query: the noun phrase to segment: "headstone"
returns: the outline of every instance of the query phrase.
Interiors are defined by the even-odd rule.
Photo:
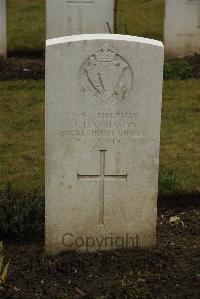
[[[196,53],[200,53],[200,0],[166,0],[165,15],[165,31],[164,35],[165,45],[165,53],[167,58],[171,58],[182,57],[192,55]]]
[[[163,46],[161,42],[143,38],[122,35],[102,34],[93,35],[77,35],[47,40],[46,55],[46,253],[55,254],[65,250],[91,251],[133,247],[147,247],[155,245],[156,239],[157,187],[158,174],[163,71]]]
[[[0,56],[6,57],[7,55],[7,47],[6,30],[6,0],[0,0]]]
[[[46,0],[46,29],[47,39],[70,35],[85,33],[108,33],[113,32],[114,0],[61,0],[57,1],[53,0]]]

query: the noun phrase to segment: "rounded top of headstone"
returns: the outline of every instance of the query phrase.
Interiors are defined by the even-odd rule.
[[[60,44],[72,42],[84,41],[97,40],[109,40],[122,41],[133,42],[143,44],[148,44],[154,46],[160,47],[164,47],[162,42],[157,40],[142,37],[126,35],[112,34],[79,34],[81,35],[76,35],[60,37],[46,40],[46,46],[50,46]]]

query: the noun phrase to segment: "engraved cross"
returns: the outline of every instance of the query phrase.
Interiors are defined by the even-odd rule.
[[[105,181],[116,180],[120,180],[127,181],[127,174],[123,175],[106,175],[105,172],[105,156],[106,150],[100,150],[100,175],[79,175],[81,174],[77,173],[77,178],[80,180],[88,180],[90,181],[95,180],[99,181],[99,224],[102,225],[104,224],[104,201],[105,191],[104,193],[105,185]]]

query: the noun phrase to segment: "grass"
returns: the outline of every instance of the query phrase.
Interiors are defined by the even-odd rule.
[[[17,189],[21,189],[27,191],[37,189],[42,193],[44,189],[44,81],[18,81],[16,82],[0,82],[0,88],[1,92],[0,101],[1,110],[0,115],[0,124],[1,128],[0,133],[0,172],[1,179],[0,183],[2,187],[8,183],[12,184]]]
[[[1,155],[0,168],[0,189],[5,188],[9,182],[14,188],[29,192],[37,189],[40,195],[44,195],[44,81],[17,81],[15,82],[0,82],[1,97],[0,98],[1,111],[0,112],[1,139],[0,148]],[[200,140],[199,136],[200,126],[199,120],[200,102],[199,80],[176,81],[174,80],[165,82],[164,87],[164,95],[162,117],[161,144],[160,159],[160,191],[165,192],[174,192],[176,191],[190,193],[199,191],[198,187],[199,185],[200,153],[199,148]]]
[[[182,60],[176,60],[169,62],[165,63],[164,74],[164,79],[167,80],[171,79],[178,80],[184,80],[188,79],[192,77],[192,67],[188,61],[186,60],[180,59]]]
[[[44,50],[45,38],[45,0],[7,0],[7,24],[8,46],[8,50],[11,55],[14,55],[22,53],[39,54]]]
[[[1,238],[13,240],[13,239],[17,240],[29,240],[38,239],[44,235],[44,198],[38,196],[37,192],[26,192],[28,193],[21,192],[17,192],[8,185],[6,189],[0,191],[0,234]]]
[[[45,0],[7,0],[7,22],[8,44],[8,48],[10,55],[23,54],[40,54],[41,56],[44,50],[45,38]],[[164,1],[165,0],[117,0],[117,33],[136,35],[162,40],[163,38]]]
[[[200,158],[200,152],[199,148],[200,140],[199,134],[200,128],[199,116],[200,108],[200,97],[199,80],[188,80],[186,81],[167,81],[164,85],[164,97],[162,119],[161,150],[160,148],[160,167],[161,173],[171,174],[174,181],[174,175],[177,182],[176,187],[178,191],[191,193],[199,191],[200,182],[199,180]]]
[[[118,5],[117,6],[117,32],[123,34],[127,34],[146,37],[161,40],[163,40],[164,16],[164,0],[117,0]]]

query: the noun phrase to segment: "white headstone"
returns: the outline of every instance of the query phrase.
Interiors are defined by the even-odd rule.
[[[165,28],[164,33],[165,47],[165,51],[166,57],[170,58],[181,57],[192,55],[196,53],[200,53],[200,0],[165,0]]]
[[[0,56],[6,57],[7,55],[7,46],[6,29],[6,0],[0,0]]]
[[[64,250],[78,250],[83,251],[110,250],[116,248],[139,247],[146,247],[156,245],[157,185],[159,161],[160,130],[163,74],[163,46],[161,42],[143,38],[122,35],[97,34],[93,35],[79,35],[47,40],[46,55],[46,252],[51,255]]]
[[[108,33],[113,32],[114,1],[115,0],[61,0],[57,1],[53,0],[46,0],[46,29],[47,39],[70,35],[85,33]]]

